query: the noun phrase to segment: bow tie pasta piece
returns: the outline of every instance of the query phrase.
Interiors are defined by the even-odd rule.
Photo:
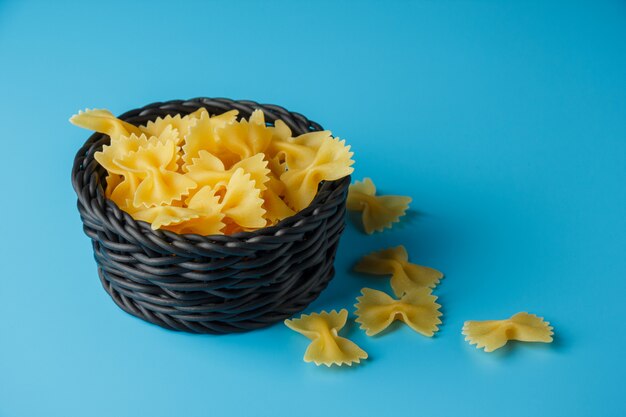
[[[176,223],[168,225],[165,229],[181,234],[195,234],[204,235],[221,234],[226,226],[223,220],[225,216],[221,211],[221,207],[219,201],[219,196],[217,196],[215,190],[205,186],[195,193],[187,202],[188,209],[196,213],[197,215]]]
[[[236,161],[248,158],[259,153],[264,153],[270,143],[273,133],[272,129],[266,125],[263,112],[260,110],[255,110],[247,122],[244,118],[238,122],[225,125],[219,130],[220,145],[227,150],[229,154],[221,158],[227,166],[233,165]]]
[[[151,224],[151,229],[156,230],[165,226],[176,225],[189,220],[200,217],[200,213],[188,208],[175,206],[155,206],[157,207],[143,208],[135,211],[131,208],[131,215],[134,219],[144,221]]]
[[[116,159],[120,159],[132,153],[137,151],[142,147],[159,142],[166,144],[170,142],[176,144],[178,141],[178,132],[169,125],[157,136],[153,136],[149,137],[142,133],[140,136],[133,134],[126,136],[111,137],[110,145],[104,145],[102,149],[94,154],[94,158],[110,173],[114,173],[120,175],[124,175],[127,171],[116,163]],[[176,169],[177,165],[175,159],[168,167],[168,169]]]
[[[129,123],[116,118],[110,111],[103,109],[86,109],[71,117],[70,122],[75,125],[86,129],[95,131],[109,136],[112,138],[117,138],[121,136],[130,136],[132,133],[138,136],[142,134],[142,132],[139,128]]]
[[[354,270],[358,272],[375,275],[391,275],[391,285],[394,292],[398,297],[414,288],[424,287],[433,288],[438,284],[443,277],[442,273],[432,268],[427,267],[414,264],[408,261],[408,254],[404,246],[400,245],[399,246],[371,253],[365,256],[355,265]]]
[[[385,329],[395,320],[401,320],[415,331],[430,338],[439,330],[437,325],[442,323],[439,317],[443,314],[438,310],[441,306],[435,302],[437,299],[428,288],[419,288],[413,289],[404,294],[398,301],[384,292],[368,288],[362,288],[362,297],[357,297],[356,309],[355,313],[357,317],[355,321],[361,325],[361,329],[365,330],[368,336],[376,335]]]
[[[466,321],[463,328],[462,333],[470,344],[476,344],[476,348],[484,348],[485,352],[491,352],[502,347],[510,340],[514,340],[526,342],[538,342],[549,343],[553,341],[553,328],[549,325],[550,323],[535,315],[524,312],[520,312],[505,320],[475,321]]]
[[[114,173],[120,175],[124,175],[127,171],[118,165],[115,161],[116,160],[124,157],[131,153],[135,152],[142,146],[146,146],[148,142],[148,139],[145,134],[138,135],[132,134],[128,136],[119,136],[111,139],[110,145],[104,145],[101,151],[95,152],[94,157],[98,163],[104,167],[109,173]]]
[[[109,174],[107,178],[107,188],[105,193],[106,197],[115,202],[120,208],[124,209],[130,205],[140,181],[137,175],[124,169],[115,162],[116,160],[124,157],[129,154],[138,150],[141,146],[145,146],[148,142],[148,138],[143,134],[139,135],[131,134],[128,136],[112,136],[110,145],[104,145],[101,151],[95,153],[94,157],[98,163],[106,169]]]
[[[221,210],[225,217],[245,229],[251,229],[264,227],[267,223],[264,217],[263,201],[261,198],[261,191],[257,188],[254,180],[252,180],[250,174],[244,172],[243,168],[238,168],[232,175],[227,184],[223,199],[220,204]]]
[[[172,141],[166,142],[152,142],[145,146],[140,147],[137,151],[113,161],[119,166],[129,172],[136,174],[141,180],[134,194],[133,205],[137,207],[149,207],[161,205],[167,205],[187,194],[192,189],[196,187],[196,183],[186,176],[168,168],[175,164],[178,157],[176,144]]]
[[[132,204],[136,190],[140,182],[139,176],[136,173],[130,172],[117,164],[116,160],[124,157],[151,143],[161,142],[165,144],[169,142],[176,143],[177,139],[177,131],[170,126],[162,131],[158,137],[152,137],[148,138],[143,134],[139,136],[132,134],[129,137],[121,136],[117,138],[111,138],[111,144],[103,146],[103,150],[95,153],[94,157],[109,173],[107,180],[107,188],[105,192],[105,196],[113,201],[123,210],[127,210]],[[177,170],[177,165],[175,157],[166,169]]]
[[[185,136],[185,143],[182,148],[183,152],[183,170],[187,170],[188,166],[191,165],[193,159],[198,158],[200,150],[204,150],[223,159],[227,156],[218,136],[217,130],[235,122],[238,111],[234,110],[215,116],[211,117],[205,109],[199,109],[200,116],[190,128]]]
[[[351,165],[355,162],[351,159],[353,154],[350,150],[350,146],[346,146],[344,141],[334,138],[328,137],[319,147],[314,158],[308,165],[301,168],[294,168],[288,167],[288,171],[281,175],[280,180],[286,185],[286,191],[285,200],[294,210],[299,211],[307,207],[313,200],[317,192],[320,181],[331,181],[339,179],[349,175],[354,171]]]
[[[202,149],[199,153],[198,158],[194,158],[192,162],[188,167],[188,171],[187,175],[195,181],[199,187],[208,186],[212,188],[221,183],[227,183],[235,171],[240,168],[246,173],[250,174],[252,180],[254,180],[256,187],[263,191],[267,188],[266,184],[269,180],[269,175],[270,171],[267,167],[267,161],[264,160],[264,154],[260,153],[240,161],[227,170],[221,160],[217,157]]]
[[[291,132],[284,122],[276,120],[274,130],[274,135],[267,151],[268,155],[286,168],[293,169],[301,169],[307,166],[314,160],[317,151],[324,142],[332,139],[331,131],[318,131],[306,133],[294,138],[291,136]]]
[[[164,117],[159,117],[154,121],[150,121],[145,125],[140,126],[139,128],[143,132],[150,136],[158,136],[168,129],[176,129],[178,133],[176,140],[176,144],[179,145],[182,140],[186,137],[190,130],[196,123],[203,113],[206,113],[206,109],[201,108],[192,113],[184,116],[177,114],[174,116],[168,115]]]
[[[371,234],[376,231],[380,232],[386,228],[390,228],[395,223],[404,215],[412,199],[405,196],[376,196],[376,189],[371,179],[365,178],[362,183],[358,181],[350,186],[347,201],[347,209],[353,211],[362,211],[362,220],[365,232]]]
[[[354,363],[360,363],[360,360],[368,357],[367,353],[364,351],[353,342],[345,338],[338,336],[338,332],[345,326],[348,314],[347,309],[343,309],[338,312],[333,310],[329,313],[324,311],[320,313],[313,313],[309,315],[303,315],[297,319],[284,320],[285,325],[291,329],[303,335],[312,340],[305,353],[304,358],[304,362],[313,362],[318,366],[322,364],[327,366],[336,365],[340,366],[345,364],[350,366]]]

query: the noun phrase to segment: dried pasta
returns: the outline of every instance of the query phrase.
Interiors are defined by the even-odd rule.
[[[183,152],[182,156],[183,164],[183,170],[186,170],[187,166],[192,163],[193,158],[197,158],[202,149],[217,156],[224,159],[227,157],[224,147],[217,133],[218,129],[222,128],[228,124],[234,123],[238,112],[236,109],[211,118],[205,109],[198,110],[200,116],[193,125],[189,129],[182,147]]]
[[[111,136],[110,142],[94,155],[97,162],[107,171],[105,196],[136,219],[150,223],[153,229],[164,229],[178,233],[211,234],[229,234],[271,226],[311,204],[321,181],[338,179],[351,173],[352,153],[343,141],[333,138],[328,131],[308,133],[294,137],[290,128],[282,120],[276,120],[273,127],[268,125],[261,110],[254,111],[248,119],[237,119],[238,111],[234,110],[218,115],[210,115],[204,107],[188,115],[170,115],[136,126],[117,118],[107,110],[85,110],[69,119],[73,124]]]
[[[401,320],[415,331],[431,338],[438,329],[438,325],[442,321],[438,318],[443,314],[438,310],[441,306],[435,302],[438,298],[433,295],[430,288],[417,288],[409,290],[399,299],[394,299],[384,292],[368,288],[363,288],[361,297],[357,297],[356,312],[357,319],[355,321],[361,325],[361,329],[365,330],[368,336],[376,335],[385,329],[395,320]]]
[[[226,217],[245,229],[261,228],[265,226],[267,222],[264,217],[265,212],[260,194],[261,191],[255,186],[255,181],[251,179],[250,174],[244,172],[243,168],[238,168],[233,174],[228,182],[222,202],[220,204],[221,211]]]
[[[274,177],[270,177],[268,182],[267,189],[263,191],[264,207],[269,224],[273,224],[295,214],[295,211],[288,206],[281,197],[284,193],[284,184]]]
[[[315,196],[320,182],[336,180],[349,175],[353,172],[352,163],[352,159],[353,153],[349,151],[350,147],[345,145],[345,142],[328,136],[328,140],[324,140],[318,148],[314,157],[308,164],[304,164],[300,167],[288,167],[287,171],[281,175],[280,180],[286,185],[286,201],[294,210],[299,211],[305,208],[311,203]]]
[[[329,313],[324,311],[320,313],[313,313],[309,315],[303,315],[299,318],[285,320],[285,325],[291,329],[307,337],[312,341],[309,345],[305,353],[304,358],[304,362],[313,362],[318,366],[322,364],[329,367],[332,365],[346,365],[350,366],[354,363],[360,363],[360,360],[368,358],[368,354],[353,342],[345,338],[338,336],[338,332],[345,326],[348,314],[347,309],[343,309],[338,312],[334,310]]]
[[[200,186],[206,186],[215,187],[219,184],[227,183],[237,169],[242,168],[244,172],[248,173],[255,182],[255,186],[262,191],[267,188],[266,184],[270,179],[269,174],[270,170],[266,168],[268,164],[262,153],[246,158],[234,164],[228,171],[220,159],[205,150],[199,152],[198,158],[194,158],[192,163],[188,167],[188,172],[187,176],[194,180]]]
[[[201,108],[196,111],[188,115],[182,116],[178,114],[174,116],[168,115],[162,118],[160,117],[154,121],[150,121],[145,125],[138,127],[142,132],[149,136],[160,136],[166,129],[176,129],[178,134],[176,141],[177,145],[183,141],[189,133],[190,129],[196,124],[198,119],[204,114],[207,113],[205,108]]]
[[[279,120],[276,123],[273,139],[268,150],[268,154],[284,165],[281,167],[298,168],[304,168],[315,160],[316,152],[324,142],[332,139],[330,131],[319,131],[307,133],[294,138],[292,137],[290,128],[283,122]]]
[[[189,233],[204,235],[218,234],[223,232],[226,225],[224,221],[225,215],[222,211],[218,196],[215,190],[205,186],[203,187],[192,196],[187,203],[188,209],[193,211],[197,215],[167,225],[166,229],[180,234]]]
[[[117,118],[109,111],[104,109],[86,109],[71,117],[70,122],[80,127],[102,133],[108,135],[112,138],[118,138],[121,136],[129,136],[132,134],[139,136],[143,133],[140,128]]]
[[[399,246],[374,252],[363,257],[354,267],[355,271],[375,275],[391,275],[391,279],[390,284],[395,294],[399,297],[412,289],[421,287],[434,288],[440,281],[444,277],[442,273],[432,268],[414,264],[408,261],[408,254],[404,246],[400,245]]]
[[[358,181],[351,185],[349,191],[347,201],[347,209],[353,211],[362,211],[362,221],[365,232],[369,234],[389,228],[403,216],[408,208],[412,198],[404,196],[386,195],[376,196],[376,187],[370,178],[364,178],[363,182]]]
[[[128,172],[135,174],[141,179],[135,191],[133,201],[134,207],[151,207],[159,205],[167,205],[180,198],[196,187],[196,183],[190,178],[175,171],[178,156],[174,142],[154,142],[140,148],[136,151],[114,161],[120,167]]]
[[[244,120],[238,123],[227,124],[219,129],[220,144],[228,155],[221,158],[225,160],[225,164],[229,166],[239,160],[243,160],[259,153],[264,153],[269,145],[273,134],[272,129],[265,124],[264,115],[261,110],[255,110],[248,121]]]
[[[553,327],[551,327],[549,322],[538,316],[524,312],[520,312],[505,320],[473,321],[466,321],[463,328],[462,332],[466,337],[465,339],[471,344],[475,344],[477,348],[484,348],[485,352],[491,352],[504,346],[509,340],[513,340],[527,342],[538,342],[549,343],[553,341]]]
[[[152,228],[155,230],[167,226],[177,225],[189,220],[200,217],[200,213],[192,209],[185,207],[171,206],[158,206],[147,208],[142,208],[131,212],[132,217],[137,220],[141,220],[150,223]]]

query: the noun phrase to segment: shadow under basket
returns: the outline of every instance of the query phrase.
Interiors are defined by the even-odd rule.
[[[188,332],[217,334],[247,331],[271,325],[301,311],[319,296],[334,274],[333,264],[339,238],[344,228],[345,204],[350,177],[322,183],[314,200],[309,207],[271,227],[229,235],[180,235],[166,230],[152,230],[148,223],[135,220],[104,195],[106,171],[94,160],[94,153],[111,142],[109,136],[97,133],[91,136],[76,155],[72,172],[72,184],[78,196],[78,209],[87,235],[92,241],[99,277],[104,288],[118,306],[128,313],[165,328]],[[286,123],[295,135],[322,130],[320,125],[297,113],[290,112],[279,106],[217,98],[198,98],[185,101],[179,100],[151,104],[123,114],[120,118],[138,126],[167,115],[188,114],[204,106],[210,114],[220,114],[233,109],[239,110],[239,118],[249,118],[255,109],[262,109],[269,125],[279,119]]]

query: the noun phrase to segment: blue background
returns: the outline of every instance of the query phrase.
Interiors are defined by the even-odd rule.
[[[464,416],[624,416],[626,255],[626,5],[623,1],[565,2],[480,1],[374,2],[113,2],[0,2],[1,219],[0,261],[0,417],[41,416]],[[129,316],[115,306],[100,286],[87,236],[83,235],[69,176],[74,154],[89,134],[66,121],[78,108],[99,107],[118,113],[154,101],[206,95],[256,99],[302,112],[348,140],[357,156],[355,177],[371,176],[383,192],[411,195],[415,200],[405,222],[389,231],[366,237],[350,221],[338,254],[336,279],[308,311],[352,306],[361,286],[388,289],[386,279],[350,273],[351,265],[365,252],[404,243],[413,261],[443,270],[447,277],[436,290],[444,311],[442,330],[431,340],[400,326],[379,337],[369,338],[353,324],[345,333],[370,353],[371,360],[351,369],[318,368],[301,360],[309,340],[281,325],[247,334],[217,337],[172,333]],[[553,344],[514,344],[489,355],[467,344],[460,333],[464,320],[504,318],[520,310],[537,313],[553,323],[557,335]]]

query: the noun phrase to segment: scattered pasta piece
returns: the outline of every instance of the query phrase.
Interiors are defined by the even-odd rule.
[[[367,353],[360,348],[353,342],[345,338],[338,336],[338,331],[342,329],[346,324],[348,313],[346,309],[343,309],[338,312],[334,310],[329,313],[324,311],[320,313],[313,313],[309,315],[303,315],[297,319],[289,319],[284,322],[286,326],[312,340],[305,353],[304,358],[304,362],[313,362],[318,366],[323,364],[329,367],[332,365],[346,365],[350,366],[354,363],[360,363],[360,360],[368,357]]]
[[[389,195],[377,196],[375,186],[370,178],[364,178],[362,182],[358,181],[351,185],[349,191],[347,201],[347,209],[353,211],[361,211],[364,230],[367,234],[371,234],[376,231],[380,232],[386,228],[390,228],[395,223],[404,215],[412,200],[410,197]]]
[[[466,321],[463,328],[462,333],[470,344],[476,344],[477,348],[484,348],[485,352],[491,352],[504,346],[510,340],[514,340],[526,342],[538,342],[549,343],[553,341],[553,328],[549,325],[550,323],[535,315],[524,312],[520,312],[505,320],[475,321]]]
[[[433,288],[438,284],[443,276],[443,274],[435,269],[410,263],[408,260],[408,254],[404,246],[401,245],[396,247],[377,251],[363,257],[354,267],[355,271],[368,274],[377,275],[391,275],[391,279],[390,283],[395,294],[399,297],[414,288],[424,287]]]
[[[430,338],[439,330],[438,325],[442,323],[439,317],[443,314],[438,310],[441,306],[435,302],[437,299],[428,288],[416,288],[407,292],[398,300],[381,291],[363,287],[361,297],[357,297],[356,309],[355,313],[357,317],[355,321],[361,325],[361,329],[365,330],[368,336],[376,335],[385,329],[395,320],[401,320],[415,331]]]
[[[329,131],[309,132],[294,138],[290,128],[282,120],[276,120],[273,126],[267,124],[262,110],[255,110],[248,119],[237,119],[238,111],[234,110],[211,116],[204,107],[189,114],[166,115],[139,127],[121,120],[106,110],[87,110],[71,117],[72,123],[110,136],[110,142],[93,154],[96,161],[107,171],[105,196],[137,220],[149,222],[153,229],[164,229],[178,233],[201,234],[229,234],[271,226],[311,204],[321,182],[338,179],[351,173],[352,154],[344,142],[332,137]]]

